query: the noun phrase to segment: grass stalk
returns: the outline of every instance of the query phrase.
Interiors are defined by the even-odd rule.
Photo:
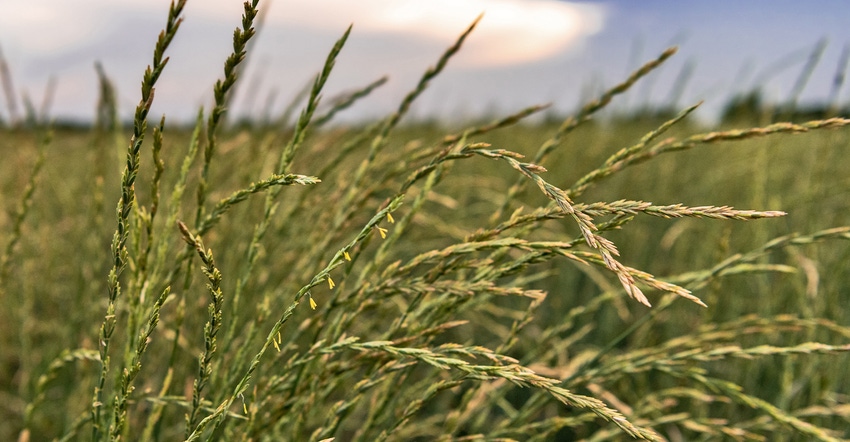
[[[242,20],[242,27],[234,29],[233,42],[233,51],[228,57],[224,65],[224,78],[216,81],[214,88],[214,105],[207,120],[206,142],[202,167],[197,189],[197,205],[195,221],[196,227],[201,222],[208,193],[209,172],[213,156],[217,146],[217,132],[226,110],[229,93],[234,86],[238,78],[238,68],[240,64],[246,57],[246,46],[255,33],[254,20],[259,12],[257,7],[259,0],[244,1]]]
[[[159,35],[154,52],[153,63],[146,69],[142,85],[142,97],[136,108],[134,119],[134,130],[127,152],[126,166],[122,175],[121,186],[121,195],[117,209],[117,227],[112,240],[112,268],[109,272],[108,281],[108,300],[106,312],[98,337],[101,366],[100,376],[93,395],[91,412],[92,432],[92,440],[99,440],[104,432],[102,417],[105,384],[110,368],[110,342],[116,326],[117,318],[116,304],[120,294],[120,285],[119,278],[126,265],[127,259],[127,251],[125,245],[129,234],[128,230],[131,212],[135,203],[135,193],[134,184],[139,170],[140,152],[147,126],[147,115],[154,99],[154,86],[168,61],[164,56],[165,51],[174,37],[182,21],[180,15],[185,5],[185,0],[171,3],[165,28]],[[112,435],[120,434],[121,429],[114,428],[108,432]],[[127,403],[120,396],[115,399],[115,403]],[[123,418],[117,415],[113,422],[123,422]],[[125,413],[127,409],[121,408],[118,413]]]
[[[556,147],[560,145],[563,139],[580,125],[591,118],[595,114],[604,108],[617,96],[626,92],[639,80],[655,70],[679,50],[675,46],[666,50],[655,59],[646,63],[631,73],[627,79],[606,91],[596,99],[589,102],[582,107],[576,115],[568,117],[561,125],[552,137],[548,139],[540,146],[530,163],[541,164],[545,159]],[[508,192],[504,201],[491,218],[491,222],[494,222],[502,217],[508,206],[523,189],[524,181],[519,177]]]
[[[209,281],[208,288],[211,298],[208,310],[209,317],[204,327],[204,351],[199,357],[199,366],[197,376],[193,384],[192,399],[192,407],[186,419],[186,429],[185,436],[187,439],[199,420],[199,411],[202,400],[202,393],[212,374],[212,359],[217,349],[217,335],[223,320],[223,315],[222,311],[224,298],[221,288],[221,274],[215,264],[214,258],[211,249],[205,249],[200,236],[192,234],[184,223],[178,221],[178,226],[184,240],[197,251],[203,263],[202,269]]]
[[[34,194],[40,174],[46,159],[46,150],[53,140],[54,134],[52,130],[47,132],[38,147],[38,152],[27,182],[23,190],[14,215],[11,234],[0,258],[0,292],[5,291],[5,287],[6,281],[9,275],[9,267],[16,247],[22,236],[22,229],[32,206]]]

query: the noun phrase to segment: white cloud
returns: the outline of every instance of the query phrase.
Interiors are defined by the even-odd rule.
[[[96,3],[90,0],[82,0],[73,2],[50,0],[52,1],[8,2],[2,6],[2,14],[0,14],[0,42],[8,49],[34,56],[52,55],[70,48],[83,46],[97,39],[110,25],[108,18],[104,16],[103,11],[97,12]]]
[[[598,6],[580,5],[554,0],[280,0],[260,2],[260,7],[269,8],[266,26],[298,26],[337,33],[353,22],[357,32],[421,38],[445,45],[449,43],[483,11],[484,18],[469,41],[463,63],[467,65],[488,66],[530,62],[546,58],[567,50],[582,38],[598,31],[602,26],[603,12]],[[51,55],[90,44],[114,29],[118,17],[129,17],[144,12],[167,11],[169,0],[127,0],[120,2],[105,2],[94,0],[44,0],[29,2],[8,2],[0,16],[0,29],[4,44],[14,46],[17,51],[37,56]],[[185,11],[188,20],[225,20],[236,23],[241,10],[241,3],[233,0],[206,0],[202,2],[188,2]]]
[[[567,50],[582,38],[594,34],[601,29],[604,12],[601,7],[575,4],[553,0],[326,0],[313,1],[301,0],[274,3],[267,18],[271,24],[306,26],[336,32],[353,22],[357,33],[373,33],[391,36],[411,36],[431,40],[442,45],[450,44],[479,14],[484,13],[484,18],[470,38],[462,60],[462,64],[480,67],[515,64],[541,60]]]
[[[402,93],[482,11],[484,17],[451,64],[452,68],[488,68],[526,64],[559,56],[580,46],[582,39],[600,30],[605,12],[600,7],[553,0],[260,0],[265,21],[251,65],[268,73],[264,88],[279,89],[284,98],[318,70],[330,45],[350,23],[355,29],[340,59],[332,89],[342,89],[360,85],[388,73],[392,79],[384,92]],[[20,2],[0,0],[0,44],[13,70],[18,90],[40,91],[51,74],[60,80],[54,108],[58,114],[89,114],[92,108],[80,103],[95,103],[97,91],[92,63],[99,59],[116,81],[124,104],[134,104],[141,70],[148,61],[155,37],[164,24],[170,0],[43,0]],[[168,54],[174,58],[158,86],[158,103],[171,114],[193,115],[195,104],[209,96],[209,87],[220,73],[221,65],[230,50],[230,30],[239,25],[242,8],[241,0],[188,0],[183,26]]]
[[[555,0],[278,0],[260,2],[260,9],[266,8],[266,27],[296,27],[339,33],[353,22],[356,33],[380,34],[389,37],[412,37],[429,40],[442,46],[449,44],[480,14],[484,12],[484,18],[470,38],[461,61],[462,65],[482,67],[507,65],[531,62],[548,58],[568,50],[601,29],[605,11],[598,5],[578,4]],[[188,2],[186,8],[187,20],[204,19],[237,23],[242,3],[231,0],[206,0],[202,3]],[[124,8],[147,11],[166,10],[168,0],[126,0],[120,3]],[[65,0],[52,0],[58,4],[65,4]]]

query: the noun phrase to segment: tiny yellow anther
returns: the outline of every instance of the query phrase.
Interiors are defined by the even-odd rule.
[[[347,250],[345,251],[344,252],[344,257],[346,261],[351,261],[351,258]]]
[[[333,289],[335,287],[335,283],[334,282],[330,276],[330,274],[327,279],[328,283],[330,289]]]
[[[381,228],[382,227],[377,227],[378,230],[383,240],[384,239],[386,238],[386,235],[387,229]]]
[[[387,220],[391,223],[395,223],[395,221],[391,213],[387,213]]]
[[[310,297],[309,300],[310,305],[313,310],[315,310],[317,306],[316,302],[314,301],[312,297]]]

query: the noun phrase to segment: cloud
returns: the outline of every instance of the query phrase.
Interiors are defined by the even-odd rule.
[[[358,32],[413,37],[429,40],[444,46],[451,43],[479,14],[484,13],[484,18],[470,38],[462,62],[466,66],[484,67],[499,66],[538,61],[568,50],[582,38],[594,34],[601,29],[604,12],[601,7],[548,0],[361,0],[354,2],[346,0],[330,1],[307,1],[289,2],[272,9],[269,19],[283,24],[315,27],[320,29],[337,31],[352,22]]]
[[[278,0],[261,2],[260,7],[266,9],[265,25],[272,27],[295,27],[337,33],[353,22],[357,33],[379,34],[388,37],[419,38],[444,46],[451,43],[479,14],[484,13],[484,18],[469,41],[461,63],[467,66],[486,67],[532,62],[545,59],[568,50],[582,39],[599,31],[604,20],[604,10],[600,5],[578,4],[554,0]],[[118,18],[167,11],[169,0],[126,0],[121,2],[45,0],[40,2],[18,2],[6,7],[0,25],[10,35],[27,35],[27,38],[16,38],[15,44],[28,53],[46,55],[88,44],[107,33]],[[188,20],[208,20],[234,23],[241,12],[241,3],[233,0],[206,0],[202,2],[188,2],[185,11]]]
[[[335,31],[353,22],[358,32],[421,38],[444,46],[451,43],[480,13],[485,16],[470,39],[461,62],[465,66],[487,67],[531,62],[547,58],[569,49],[582,38],[598,32],[602,27],[603,11],[600,7],[547,0],[361,0],[356,2],[339,0],[335,1],[306,1],[292,2],[272,11],[270,18],[280,20],[284,24],[296,24]]]
[[[110,22],[102,13],[90,13],[97,10],[92,1],[82,0],[78,2],[52,1],[38,2],[9,2],[3,6],[0,16],[0,42],[6,48],[35,57],[52,55],[68,49],[85,45],[103,35]]]
[[[260,0],[264,21],[246,76],[263,70],[263,90],[276,89],[284,99],[315,73],[334,40],[353,22],[354,28],[329,87],[331,92],[364,84],[388,73],[392,80],[383,93],[401,93],[483,12],[483,19],[450,65],[454,72],[466,70],[480,82],[480,69],[526,66],[565,55],[582,46],[583,39],[601,30],[606,11],[597,5],[579,4],[555,0]],[[18,90],[40,91],[51,74],[60,80],[53,109],[60,115],[90,115],[92,107],[79,104],[95,102],[97,93],[92,63],[99,59],[117,84],[123,108],[135,104],[140,73],[149,60],[155,37],[165,20],[170,0],[123,0],[117,3],[104,0],[41,0],[37,2],[14,2],[4,6],[0,19],[0,44],[12,67]],[[158,86],[158,104],[171,115],[193,115],[195,105],[207,100],[212,82],[220,75],[222,64],[230,50],[231,30],[238,25],[243,3],[237,0],[188,1],[184,12],[185,20],[169,54],[173,59]]]

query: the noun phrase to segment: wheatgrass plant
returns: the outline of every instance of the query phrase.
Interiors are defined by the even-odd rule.
[[[121,195],[117,210],[117,227],[112,242],[113,265],[108,277],[108,304],[98,339],[100,351],[101,374],[94,390],[91,415],[92,427],[92,439],[98,440],[101,434],[107,432],[102,419],[102,411],[105,399],[104,392],[106,382],[110,369],[110,344],[116,325],[116,302],[121,291],[119,277],[126,267],[128,259],[126,245],[130,232],[130,217],[135,205],[135,191],[134,184],[139,171],[140,153],[147,127],[147,115],[154,100],[154,87],[168,60],[163,54],[176,34],[181,22],[180,16],[186,0],[171,4],[165,29],[160,34],[154,51],[153,62],[146,70],[142,84],[142,97],[136,108],[134,119],[134,130],[127,153],[127,163],[122,176]],[[113,412],[113,419],[107,428],[111,439],[120,438],[125,431],[125,419],[127,396],[132,390],[132,373],[125,368],[125,374],[122,378],[120,390],[113,401],[115,408]]]
[[[11,231],[3,253],[0,257],[0,290],[2,290],[4,280],[8,277],[8,271],[11,258],[12,259],[16,244],[20,241],[22,233],[22,228],[31,207],[33,195],[39,175],[46,159],[46,148],[51,143],[53,136],[53,131],[46,133],[39,146],[38,152],[27,182],[24,188],[18,205],[14,212]]]
[[[199,111],[191,132],[160,122],[152,128],[151,159],[142,156],[155,83],[165,72],[165,50],[177,34],[185,1],[173,2],[146,74],[128,148],[111,141],[121,134],[112,84],[101,67],[98,124],[92,135],[59,130],[23,159],[29,167],[0,163],[1,194],[14,196],[17,206],[0,224],[4,246],[0,269],[2,317],[0,438],[24,440],[536,440],[840,440],[850,438],[850,387],[842,382],[850,348],[850,314],[842,298],[850,284],[846,270],[850,218],[843,147],[850,141],[844,118],[703,131],[688,120],[697,103],[665,121],[595,122],[593,117],[677,52],[670,48],[558,124],[524,122],[548,107],[540,104],[446,135],[439,127],[401,122],[473,31],[480,16],[420,79],[386,119],[356,127],[328,123],[386,82],[384,78],[324,101],[321,95],[353,27],[344,31],[302,96],[303,109],[291,123],[288,110],[272,124],[227,125],[226,115],[263,6],[255,0],[247,2],[220,80],[214,85],[211,111]],[[0,129],[0,150],[34,143],[19,131]],[[124,155],[124,174],[112,176],[95,158],[111,159],[119,147]],[[102,253],[111,228],[105,220],[109,200],[119,202],[109,258]],[[88,155],[61,155],[69,149],[87,149]],[[767,210],[734,209],[750,203]]]

